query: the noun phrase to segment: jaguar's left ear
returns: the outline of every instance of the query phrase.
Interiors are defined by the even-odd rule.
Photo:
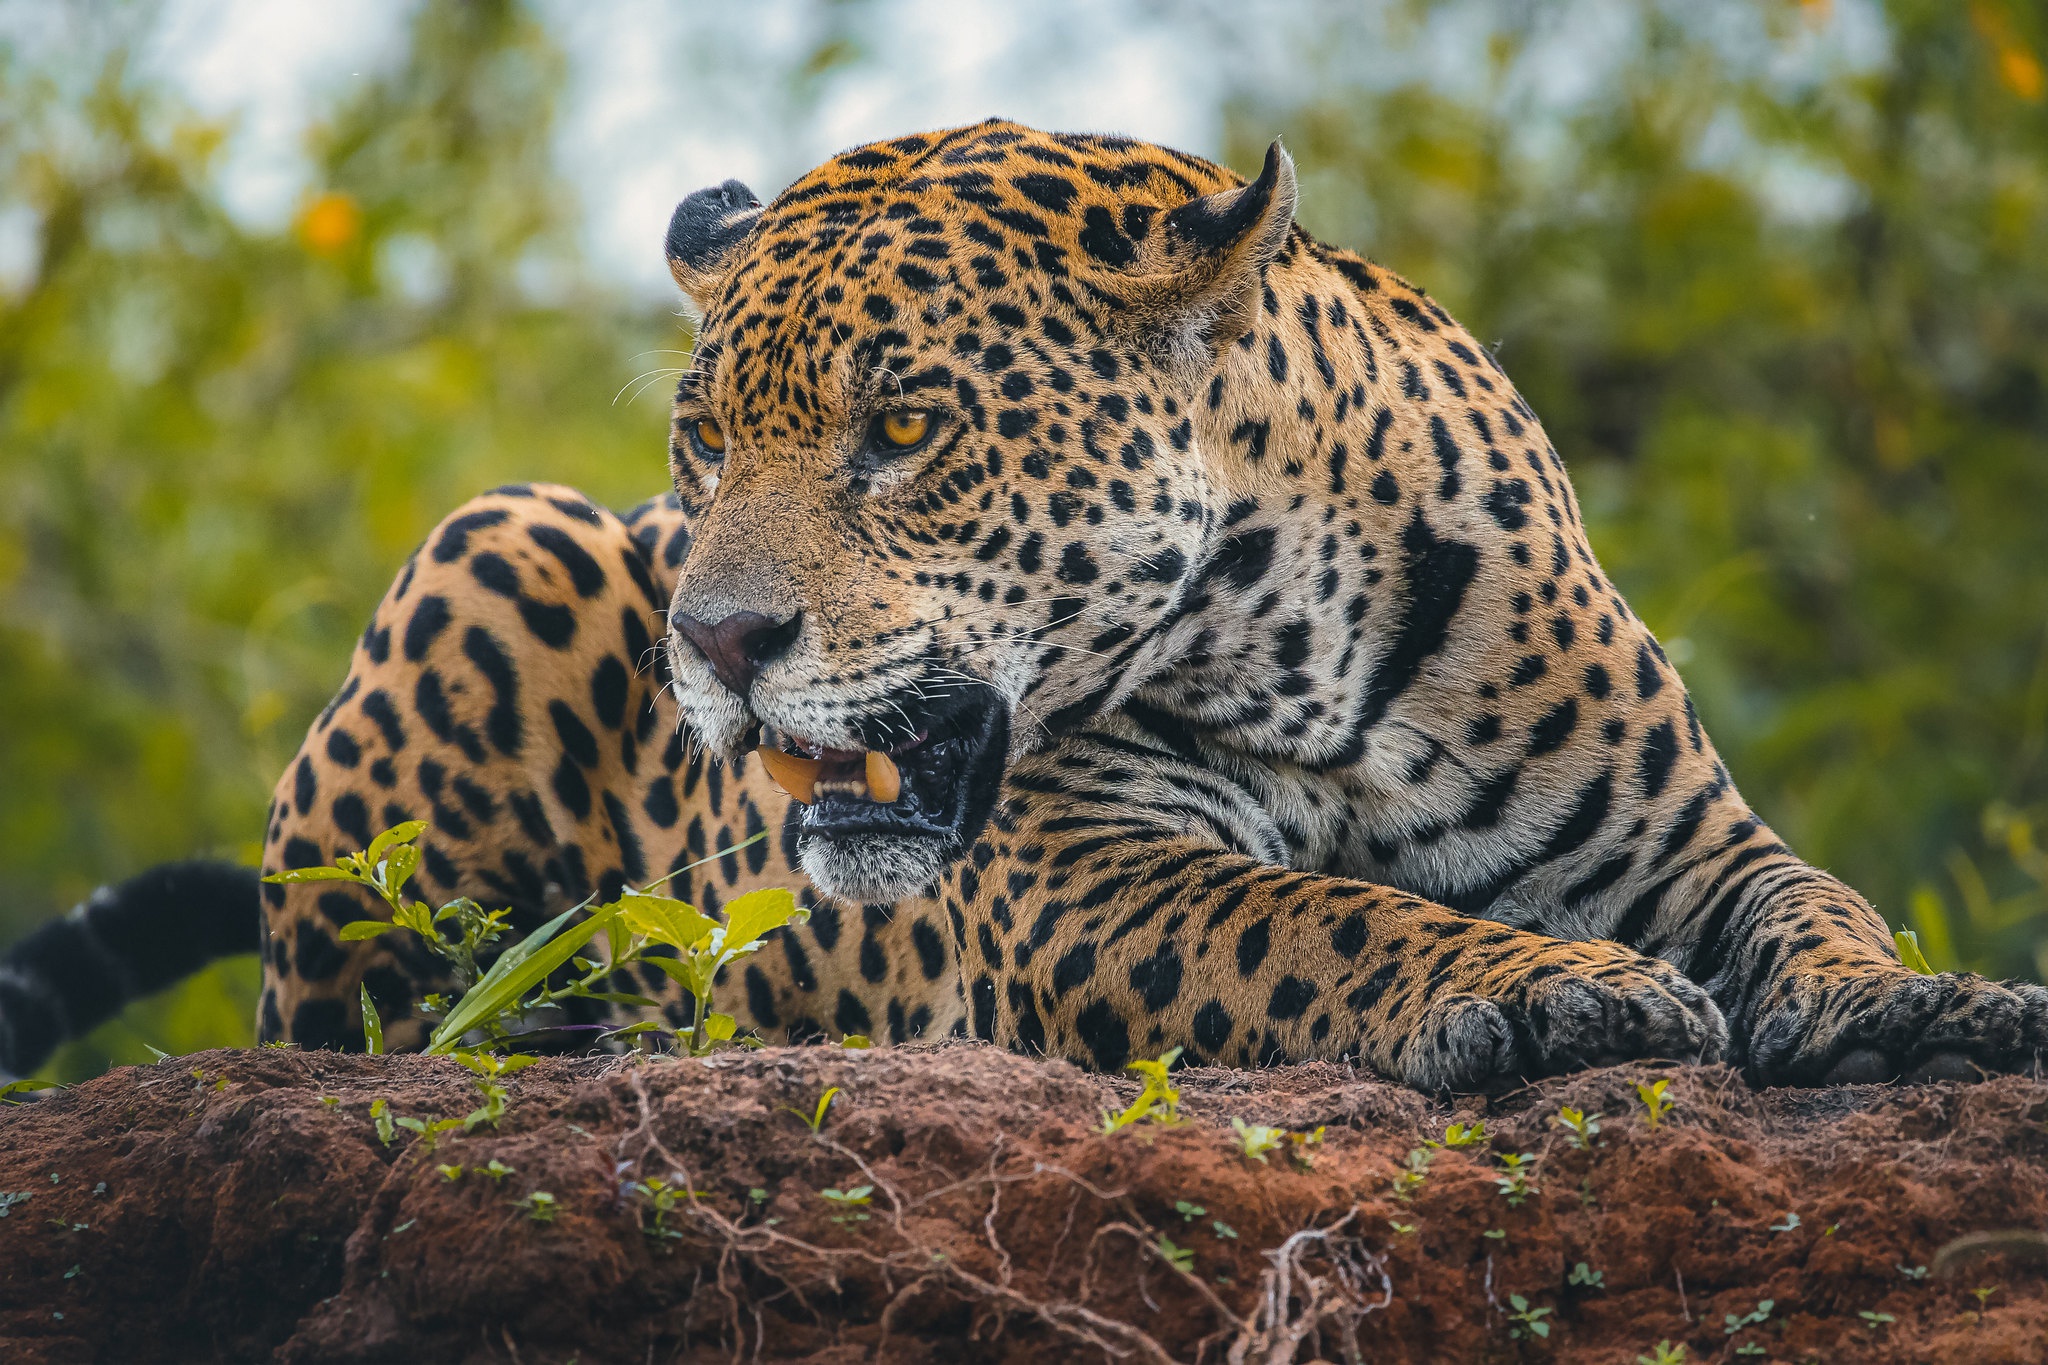
[[[1167,213],[1162,221],[1165,267],[1127,276],[1118,285],[1127,307],[1122,316],[1155,350],[1205,372],[1218,352],[1244,332],[1256,316],[1261,271],[1282,251],[1291,229],[1299,192],[1292,160],[1277,138],[1268,148],[1260,175],[1248,185],[1196,198]]]
[[[712,301],[736,250],[757,225],[763,207],[746,185],[736,179],[689,194],[674,210],[665,237],[665,252],[670,271],[680,289],[702,310]]]

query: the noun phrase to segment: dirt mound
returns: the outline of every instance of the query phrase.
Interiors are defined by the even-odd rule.
[[[1130,1103],[1136,1083],[963,1045],[885,1050],[773,1049],[698,1061],[546,1060],[513,1077],[501,1121],[381,1142],[372,1104],[388,1119],[462,1118],[481,1104],[471,1075],[448,1060],[222,1050],[116,1073],[0,1116],[0,1360],[31,1362],[186,1360],[599,1362],[748,1359],[854,1361],[1634,1361],[1667,1340],[1689,1360],[2038,1361],[2048,1354],[2048,1284],[2038,1263],[2048,1216],[2048,1084],[2007,1078],[1973,1086],[1752,1093],[1727,1069],[1613,1068],[1450,1108],[1336,1065],[1180,1072],[1182,1124],[1097,1133],[1101,1112]],[[1233,1121],[1324,1135],[1248,1157]],[[1662,1075],[1677,1106],[1652,1129],[1635,1084]],[[1603,1115],[1583,1150],[1554,1119],[1563,1106]],[[1483,1117],[1483,1141],[1434,1151],[1420,1142]],[[806,1121],[830,1086],[841,1090],[816,1135]],[[1522,1186],[1501,1156],[1535,1156]]]

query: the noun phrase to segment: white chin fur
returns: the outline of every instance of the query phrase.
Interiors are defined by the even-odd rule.
[[[865,833],[844,840],[805,836],[799,846],[802,868],[818,890],[842,901],[859,904],[884,904],[925,894],[954,859],[951,850],[938,839]]]

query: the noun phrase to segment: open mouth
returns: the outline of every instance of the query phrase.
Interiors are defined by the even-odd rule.
[[[977,685],[908,707],[911,733],[909,740],[859,751],[826,747],[796,735],[764,728],[757,754],[769,776],[803,806],[802,835],[841,842],[874,834],[946,841],[957,853],[976,837],[994,804],[1008,750],[1009,707],[991,687]],[[891,729],[901,734],[903,721],[892,709]]]

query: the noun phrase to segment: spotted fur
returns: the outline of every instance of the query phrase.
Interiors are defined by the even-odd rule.
[[[670,454],[675,493],[617,517],[562,487],[500,488],[442,522],[379,605],[339,693],[278,785],[264,852],[269,870],[326,862],[401,819],[429,819],[421,891],[513,906],[524,923],[772,831],[771,839],[678,878],[675,892],[710,909],[750,886],[796,885],[814,913],[725,986],[722,1005],[771,1042],[861,1031],[896,1040],[959,1031],[1109,1069],[1171,1047],[1229,1065],[1343,1055],[1423,1087],[1458,1090],[1627,1057],[1737,1058],[1760,1083],[2027,1067],[2048,1038],[2048,990],[1906,971],[1869,903],[1789,850],[1740,798],[1667,655],[1598,567],[1561,459],[1494,359],[1420,289],[1293,226],[1294,171],[1277,145],[1256,181],[1156,145],[987,123],[848,151],[760,208],[736,181],[687,202],[668,243],[672,269],[703,314],[694,365],[677,393]],[[974,837],[944,858],[823,853],[748,749],[761,726],[859,749],[952,690],[989,687],[1014,716],[1003,774]],[[362,981],[396,1045],[420,1041],[419,997],[446,984],[401,934],[343,946],[335,928],[375,910],[351,890],[268,886],[263,1037],[350,1047]],[[662,621],[667,609],[708,621],[743,610],[792,625],[742,697]],[[909,405],[933,412],[938,434],[904,457],[862,443],[874,414]],[[820,894],[813,883],[901,892],[865,906]],[[705,420],[727,435],[721,454],[690,435]]]

